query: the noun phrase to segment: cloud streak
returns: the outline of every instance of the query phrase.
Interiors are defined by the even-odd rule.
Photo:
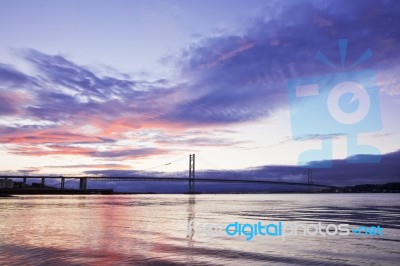
[[[150,148],[115,148],[108,150],[100,150],[96,148],[83,147],[71,145],[60,145],[54,144],[52,145],[46,145],[42,146],[32,145],[19,145],[9,148],[9,152],[16,155],[33,156],[41,156],[64,155],[68,155],[81,156],[93,158],[104,158],[117,160],[120,159],[131,159],[146,158],[151,156],[164,154],[168,152],[162,149]]]

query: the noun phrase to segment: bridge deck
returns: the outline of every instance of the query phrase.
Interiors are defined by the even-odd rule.
[[[139,181],[162,182],[189,182],[189,178],[163,177],[136,176],[128,177],[116,177],[94,176],[0,176],[0,178],[4,178],[31,179],[70,179],[86,179],[86,181],[99,181],[126,182]],[[309,183],[295,182],[276,181],[256,179],[225,179],[203,178],[195,178],[195,182],[223,183],[229,183],[268,184],[292,185],[309,186]],[[320,184],[312,184],[312,186],[317,187],[334,188],[335,186],[326,185]]]

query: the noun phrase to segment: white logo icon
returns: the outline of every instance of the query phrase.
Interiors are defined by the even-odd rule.
[[[348,82],[342,82],[338,84],[331,90],[329,94],[327,103],[329,112],[334,119],[340,123],[345,124],[355,124],[359,122],[365,118],[369,111],[370,107],[370,98],[368,93],[364,87],[358,83],[352,82],[346,81]],[[341,96],[347,93],[354,94],[350,102],[351,103],[357,100],[359,101],[358,107],[355,111],[350,113],[343,111],[340,107],[339,101]]]

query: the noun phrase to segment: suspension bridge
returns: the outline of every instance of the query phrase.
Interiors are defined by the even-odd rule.
[[[87,190],[88,182],[110,181],[115,182],[167,182],[183,182],[188,184],[188,194],[195,194],[196,192],[195,183],[227,183],[246,184],[271,185],[306,186],[310,192],[313,187],[322,188],[336,188],[333,186],[313,183],[313,174],[312,169],[307,169],[307,182],[293,182],[270,180],[261,179],[257,177],[246,178],[242,177],[234,178],[213,178],[209,176],[207,177],[196,177],[196,158],[195,154],[189,154],[189,169],[187,177],[180,177],[177,175],[169,176],[164,173],[160,176],[151,175],[149,171],[159,167],[172,164],[185,158],[183,158],[157,166],[138,171],[134,171],[135,175],[134,174],[127,176],[113,176],[93,175],[77,176],[70,175],[66,176],[42,175],[29,175],[0,175],[0,179],[22,179],[22,187],[26,187],[27,181],[29,179],[41,180],[40,184],[41,188],[46,186],[46,180],[51,179],[57,179],[61,181],[59,183],[60,189],[66,189],[66,180],[74,181],[79,180],[79,190]],[[230,170],[218,170],[226,173],[226,175],[236,176],[240,173]],[[146,174],[137,175],[137,172],[142,172]]]

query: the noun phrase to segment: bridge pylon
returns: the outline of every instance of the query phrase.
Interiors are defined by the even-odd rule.
[[[308,169],[307,173],[308,179],[307,177],[308,185],[308,191],[310,192],[312,191],[313,181],[313,171],[312,169]]]
[[[194,194],[195,192],[195,154],[190,154],[189,157],[189,194]]]

